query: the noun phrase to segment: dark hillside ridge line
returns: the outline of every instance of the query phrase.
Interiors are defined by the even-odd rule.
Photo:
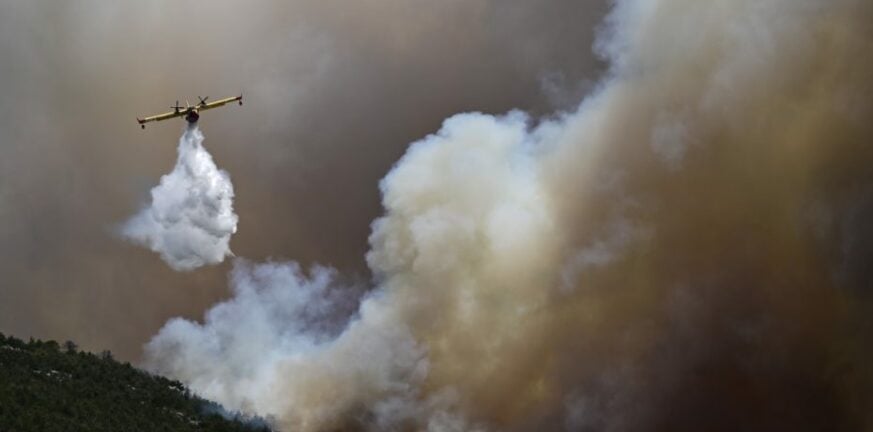
[[[27,342],[0,333],[0,432],[61,431],[175,431],[268,432],[272,430],[266,420],[229,413],[218,404],[193,395],[181,382],[154,375],[134,367],[129,363],[119,363],[108,350],[98,354],[79,351],[74,343],[68,341],[61,345],[54,341],[31,340]]]

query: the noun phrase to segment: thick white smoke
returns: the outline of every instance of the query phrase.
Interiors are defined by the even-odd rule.
[[[322,430],[353,426],[359,420],[378,430],[409,424],[429,425],[431,430],[466,430],[471,427],[454,408],[459,402],[456,390],[449,386],[424,395],[423,383],[433,371],[428,356],[445,355],[442,347],[420,345],[414,333],[440,331],[453,338],[463,338],[467,324],[493,332],[495,348],[518,335],[510,327],[531,312],[515,302],[488,303],[514,291],[540,291],[532,296],[549,295],[536,281],[550,270],[548,207],[538,186],[526,116],[518,113],[499,118],[477,114],[460,115],[447,120],[441,132],[413,145],[408,153],[382,184],[389,215],[375,222],[369,264],[386,281],[365,299],[349,325],[337,337],[323,332],[318,322],[331,313],[337,295],[325,292],[331,283],[331,271],[316,268],[307,279],[296,264],[237,265],[232,277],[233,299],[210,310],[203,325],[179,319],[169,322],[146,348],[151,367],[158,372],[185,379],[195,390],[230,407],[274,417],[288,430]],[[472,338],[463,343],[478,354],[483,348]],[[482,306],[495,309],[485,317],[479,310]],[[539,257],[530,257],[531,247],[539,251]]]
[[[869,21],[873,14],[867,0],[719,0],[699,3],[680,0],[618,0],[598,49],[613,62],[611,75],[577,110],[537,124],[523,114],[461,114],[447,120],[439,132],[414,144],[381,183],[385,216],[374,222],[367,259],[377,284],[337,331],[337,305],[343,297],[331,270],[317,268],[306,274],[294,263],[238,264],[230,281],[235,297],[210,309],[203,324],[180,319],[170,321],[146,347],[147,363],[154,371],[184,380],[196,391],[236,409],[274,418],[285,431],[353,430],[700,430],[700,413],[742,408],[735,425],[804,424],[804,417],[785,419],[786,406],[838,397],[850,384],[834,385],[824,377],[831,345],[840,326],[833,318],[841,302],[802,220],[817,192],[813,174],[825,176],[822,155],[852,146],[870,134],[858,113],[871,113],[870,104],[854,96],[868,84],[870,64],[847,67],[870,47]],[[800,357],[800,368],[782,359]]]
[[[160,255],[163,260],[175,270],[190,270],[206,265],[219,263],[232,254],[229,245],[231,235],[236,232],[238,217],[233,211],[233,187],[228,174],[216,166],[211,156],[202,145],[204,137],[197,127],[187,127],[179,141],[177,162],[172,172],[161,177],[160,184],[151,190],[151,203],[123,225],[121,235],[133,242],[149,248]]]

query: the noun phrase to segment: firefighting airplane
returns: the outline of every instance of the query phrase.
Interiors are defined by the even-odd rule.
[[[207,103],[208,97],[197,97],[201,101],[197,104],[192,106],[186,100],[186,106],[180,106],[177,100],[175,106],[170,106],[174,111],[161,114],[143,118],[136,118],[142,129],[145,129],[145,123],[164,120],[184,116],[186,121],[192,124],[197,122],[200,116],[200,112],[206,110],[220,107],[235,101],[242,105],[242,94],[239,96],[226,98]]]

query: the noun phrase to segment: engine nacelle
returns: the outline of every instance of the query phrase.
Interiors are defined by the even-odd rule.
[[[188,123],[196,123],[199,119],[199,113],[193,110],[187,113],[185,118]]]

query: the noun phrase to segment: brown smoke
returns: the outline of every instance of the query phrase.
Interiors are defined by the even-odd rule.
[[[76,0],[60,4],[18,1],[0,3],[0,309],[0,332],[73,341],[90,350],[110,349],[123,359],[136,360],[142,345],[170,316],[196,316],[225,294],[227,266],[180,276],[155,257],[119,241],[116,229],[148,200],[149,189],[172,167],[182,122],[161,123],[140,131],[133,118],[166,110],[175,100],[210,95],[213,99],[245,92],[246,105],[213,111],[201,119],[206,147],[233,177],[241,226],[231,245],[235,253],[255,260],[273,256],[330,264],[349,274],[367,277],[364,260],[370,221],[380,213],[377,183],[411,141],[433,130],[451,113],[474,109],[497,113],[516,107],[542,112],[576,101],[585,81],[595,78],[601,63],[589,54],[594,25],[606,9],[602,0],[494,1],[408,1],[352,2],[304,0],[108,2]]]
[[[615,3],[596,48],[612,64],[608,77],[576,110],[539,121],[515,111],[504,116],[461,114],[446,120],[439,132],[413,144],[380,184],[385,215],[373,223],[367,262],[377,282],[343,330],[325,326],[337,304],[335,273],[320,268],[308,275],[293,263],[239,264],[232,275],[233,298],[211,309],[202,324],[174,319],[148,344],[148,365],[233,408],[270,416],[286,430],[866,430],[872,427],[869,308],[871,233],[865,222],[873,212],[873,153],[870,148],[873,83],[873,5],[866,1],[722,0],[708,2],[624,0]]]

